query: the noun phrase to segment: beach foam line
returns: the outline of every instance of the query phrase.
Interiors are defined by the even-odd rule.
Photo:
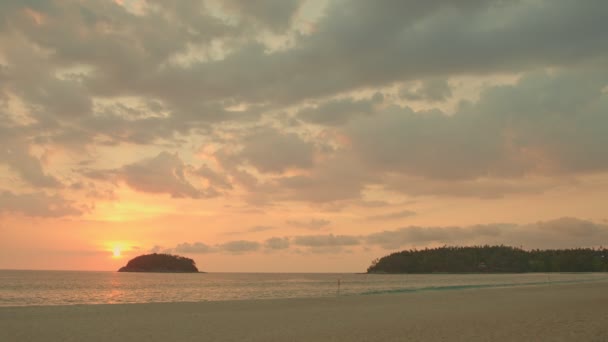
[[[566,284],[587,283],[591,282],[606,281],[607,279],[602,278],[598,279],[589,279],[571,280],[551,281],[533,282],[511,283],[487,284],[478,284],[456,285],[434,286],[407,288],[383,290],[378,290],[366,291],[361,293],[351,294],[346,295],[373,295],[380,294],[403,293],[407,293],[431,291],[449,291],[473,289],[492,288],[503,288],[525,286],[561,284]]]

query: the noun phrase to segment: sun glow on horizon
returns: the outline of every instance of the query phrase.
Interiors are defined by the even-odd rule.
[[[133,248],[132,244],[122,241],[116,241],[112,242],[109,242],[105,244],[106,246],[106,250],[110,251],[112,260],[113,259],[120,259],[128,255]]]
[[[122,257],[122,251],[120,246],[114,246],[113,249],[113,258],[118,258]]]

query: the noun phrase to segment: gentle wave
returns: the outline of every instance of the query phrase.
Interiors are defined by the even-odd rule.
[[[527,286],[559,284],[578,283],[585,283],[605,280],[603,279],[583,279],[581,280],[574,280],[552,281],[517,283],[486,284],[457,285],[439,286],[434,286],[415,288],[407,288],[387,290],[371,291],[361,293],[361,295],[375,295],[386,294],[407,293],[433,291],[444,291],[463,290],[472,289],[497,288]]]

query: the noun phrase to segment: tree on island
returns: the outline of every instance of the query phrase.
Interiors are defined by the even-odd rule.
[[[602,248],[597,249],[589,248],[543,250],[538,249],[529,251],[519,248],[504,246],[489,246],[460,247],[444,247],[420,250],[413,249],[394,253],[373,261],[371,266],[367,269],[368,273],[512,273],[538,272],[608,272],[608,249]]]
[[[152,253],[154,254],[142,255],[134,258],[129,261],[126,266],[119,269],[118,272],[164,272],[187,273],[194,273],[199,272],[195,264],[194,260],[182,256],[167,254],[162,254]]]

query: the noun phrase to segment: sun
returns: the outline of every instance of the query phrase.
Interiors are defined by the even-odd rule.
[[[113,257],[116,258],[120,258],[122,255],[121,247],[119,246],[115,246],[113,249]]]
[[[111,241],[106,241],[103,245],[103,250],[109,252],[109,256],[113,259],[120,259],[126,256],[129,256],[130,252],[135,248],[131,242],[123,240],[115,240]]]

